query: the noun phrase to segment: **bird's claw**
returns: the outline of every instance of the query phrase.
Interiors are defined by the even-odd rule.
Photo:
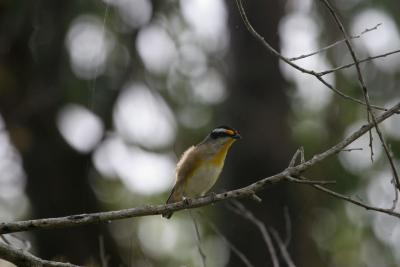
[[[217,194],[215,192],[211,192],[207,195],[213,200],[211,201],[215,201],[216,199]]]
[[[191,204],[191,199],[186,197],[183,197],[182,199],[185,205],[188,206]]]

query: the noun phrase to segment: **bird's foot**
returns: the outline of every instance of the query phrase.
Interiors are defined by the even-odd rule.
[[[192,201],[191,200],[191,199],[186,197],[182,197],[182,199],[185,205],[188,206],[190,205]]]
[[[209,192],[208,196],[212,199],[213,203],[216,199],[217,197],[217,194],[216,193],[212,191],[213,192]]]

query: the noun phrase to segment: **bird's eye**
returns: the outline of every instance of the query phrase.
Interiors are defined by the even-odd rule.
[[[233,135],[233,131],[229,130],[221,129],[216,129],[212,131],[210,135],[212,139],[213,138],[214,139],[222,137],[227,137]]]
[[[214,139],[215,139],[221,136],[221,133],[219,132],[213,132],[215,131],[211,132],[210,137]]]

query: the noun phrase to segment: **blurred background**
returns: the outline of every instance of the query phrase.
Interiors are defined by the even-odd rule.
[[[245,138],[233,146],[221,178],[213,191],[238,188],[280,171],[286,167],[298,146],[304,146],[307,158],[330,147],[366,121],[366,109],[334,94],[313,77],[307,76],[280,62],[263,48],[244,28],[234,1],[212,0],[154,0],[22,1],[2,0],[0,4],[0,221],[10,221],[112,210],[165,202],[174,182],[174,168],[178,158],[187,147],[200,141],[214,126],[229,125],[238,129]],[[288,249],[298,266],[400,266],[400,222],[392,217],[367,211],[330,197],[305,186],[283,183],[269,188],[259,195],[264,201],[260,204],[244,199],[243,204],[268,226],[276,229],[286,238],[285,208],[290,216],[291,241]],[[24,233],[18,236],[31,242],[35,254],[46,259],[58,259],[88,266],[101,266],[101,247],[108,258],[108,266],[201,266],[193,224],[188,213],[183,211],[166,220],[157,215],[77,228]],[[311,52],[341,39],[341,35],[329,14],[319,1],[304,0],[268,1],[246,1],[245,7],[252,24],[271,45],[289,57]],[[333,189],[381,207],[390,207],[394,196],[390,170],[378,139],[374,137],[374,163],[370,159],[367,135],[350,146],[361,150],[342,153],[307,171],[308,178],[338,181]],[[222,236],[214,231],[210,224],[216,224],[222,233],[256,266],[273,266],[260,234],[252,224],[218,204],[194,212],[200,226],[201,244],[207,256],[207,266],[244,266],[239,258],[232,252]],[[380,27],[353,41],[360,57],[368,57],[400,48],[400,2],[391,0],[337,0],[332,2],[352,35],[381,23]],[[400,58],[394,55],[362,65],[372,102],[387,107],[399,100]],[[345,45],[341,44],[324,53],[298,61],[301,66],[321,71],[352,62]],[[363,98],[353,68],[325,76],[328,81],[352,97]],[[400,118],[393,117],[383,124],[383,130],[397,160],[400,156]],[[0,266],[10,266],[2,261]]]

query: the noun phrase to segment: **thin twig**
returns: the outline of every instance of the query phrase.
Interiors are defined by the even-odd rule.
[[[357,63],[363,63],[374,60],[375,59],[387,57],[387,56],[395,54],[400,53],[400,49],[374,56],[371,56],[357,61]],[[356,63],[353,62],[353,63],[346,64],[332,69],[316,73],[318,74],[316,75],[322,76],[326,75],[330,73],[336,72],[340,70],[354,66]]]
[[[287,206],[285,206],[284,209],[284,219],[285,223],[286,235],[285,241],[284,243],[286,247],[288,247],[290,243],[292,234],[291,221],[289,210]]]
[[[304,183],[304,185],[308,185],[313,187],[332,196],[336,198],[341,199],[354,204],[358,206],[362,207],[368,210],[372,210],[384,213],[400,218],[400,214],[390,209],[375,207],[353,198],[339,193],[320,185],[310,184]]]
[[[396,209],[399,198],[399,191],[396,186],[396,182],[394,178],[394,176],[392,176],[391,184],[392,183],[394,187],[394,192],[395,196],[392,203],[392,207],[391,210],[394,211]]]
[[[69,263],[65,263],[53,261],[49,261],[41,259],[33,255],[26,250],[14,248],[13,246],[0,242],[0,258],[1,258],[14,264],[17,266],[31,266],[36,267],[34,266],[51,267],[79,267],[78,265],[74,265]]]
[[[5,243],[8,245],[11,245],[9,241],[5,236],[6,235],[0,235],[0,239]]]
[[[103,16],[102,31],[101,36],[100,47],[103,51],[105,49],[106,45],[105,45],[107,37],[106,21],[109,15],[109,5],[105,2],[106,8],[105,6],[105,11]],[[95,95],[97,78],[99,71],[100,65],[98,64],[97,63],[94,72],[94,77],[92,81],[91,82],[92,84],[90,88],[90,100],[91,98],[90,105],[90,109],[95,111],[94,107],[95,103],[94,98],[95,100]],[[93,57],[91,60],[92,62],[91,61],[92,65],[94,61],[98,59]]]
[[[396,186],[395,176],[392,176],[391,183],[393,185],[394,189],[394,198],[392,204],[392,208],[390,209],[394,211],[396,209],[399,198],[399,191],[397,187]],[[390,149],[391,156],[393,156],[392,152],[391,151]]]
[[[132,263],[133,245],[133,233],[134,235],[133,231],[130,237],[129,244],[128,264],[128,267],[131,267]],[[140,248],[140,243],[139,246],[139,252],[142,252]]]
[[[341,152],[348,152],[357,151],[361,151],[364,149],[362,148],[350,148],[346,149],[342,149]]]
[[[333,43],[314,52],[307,54],[302,55],[295,57],[289,58],[290,61],[295,61],[297,60],[306,58],[323,52],[329,50],[329,49],[338,45],[344,42],[345,42],[346,39],[342,39]],[[382,25],[382,23],[378,23],[378,24],[371,28],[368,28],[359,34],[354,36],[351,36],[350,39],[357,39],[361,37],[364,34],[378,29],[378,27]]]
[[[359,61],[349,39],[349,38],[343,25],[337,14],[330,4],[328,0],[319,0],[322,1],[329,11],[333,17],[335,21],[343,35],[346,40],[346,44],[355,64],[357,72],[358,79],[363,93],[365,102],[367,106],[368,120],[370,115],[373,122],[375,128],[385,152],[391,167],[396,184],[397,189],[400,190],[400,181],[394,161],[387,144],[378,125],[375,114],[371,107],[369,97],[368,90],[366,85],[359,65]],[[372,145],[372,135],[370,132],[370,136],[371,158],[373,154]]]
[[[369,123],[371,117],[377,131],[379,131],[376,121],[375,116],[372,110],[370,105],[370,101],[367,87],[364,81],[364,79],[359,65],[357,56],[355,51],[350,41],[350,38],[347,33],[342,22],[341,21],[338,15],[330,4],[328,0],[320,0],[327,8],[333,17],[345,40],[346,45],[348,49],[355,64],[357,75],[367,108],[367,118]],[[373,163],[373,154],[374,156],[373,147],[373,141],[372,132],[370,129],[369,133],[369,137],[370,143],[369,141],[370,153],[371,160]],[[384,141],[381,139],[382,143]]]
[[[300,148],[300,162],[302,165],[305,161],[305,155],[304,148],[302,145]]]
[[[294,177],[290,176],[287,176],[286,179],[291,182],[297,183],[316,184],[325,185],[330,184],[334,184],[337,182],[335,181],[326,181],[314,180],[298,179]]]
[[[206,267],[206,255],[202,249],[201,246],[201,238],[197,222],[195,218],[191,212],[191,210],[188,210],[189,215],[193,223],[194,229],[195,229],[197,245],[198,251],[200,255],[203,267]]]
[[[234,254],[244,263],[246,267],[255,267],[249,260],[244,253],[243,253],[234,245],[230,242],[218,228],[215,224],[208,220],[206,220],[206,222],[216,234],[218,234],[222,239],[229,247]]]
[[[270,231],[272,236],[277,244],[283,258],[288,267],[296,267],[296,266],[291,258],[291,257],[288,251],[287,252],[287,248],[281,238],[279,234],[274,228],[270,227],[269,230]]]
[[[239,201],[233,200],[231,205],[227,205],[227,206],[230,210],[248,220],[257,226],[257,227],[261,233],[264,241],[268,249],[271,256],[271,260],[273,264],[274,267],[279,267],[279,261],[274,247],[272,241],[271,237],[267,230],[267,229],[264,224],[264,223],[259,220],[247,209],[242,205]]]
[[[289,65],[301,72],[307,74],[311,75],[315,77],[326,86],[333,91],[345,99],[350,100],[357,103],[362,105],[366,105],[366,103],[358,99],[352,97],[343,93],[343,92],[339,90],[329,83],[324,79],[315,71],[306,69],[292,62],[287,58],[281,54],[268,43],[252,26],[246,14],[245,10],[243,6],[242,0],[236,0],[237,5],[242,19],[248,31],[270,52],[284,62]],[[375,105],[371,105],[373,108],[385,111],[386,109]]]
[[[108,267],[108,257],[105,252],[104,239],[104,238],[101,234],[99,237],[99,250],[101,266],[104,267]]]
[[[304,147],[301,147],[297,149],[290,162],[288,167],[294,167],[296,163],[298,157],[301,156],[303,148]]]

